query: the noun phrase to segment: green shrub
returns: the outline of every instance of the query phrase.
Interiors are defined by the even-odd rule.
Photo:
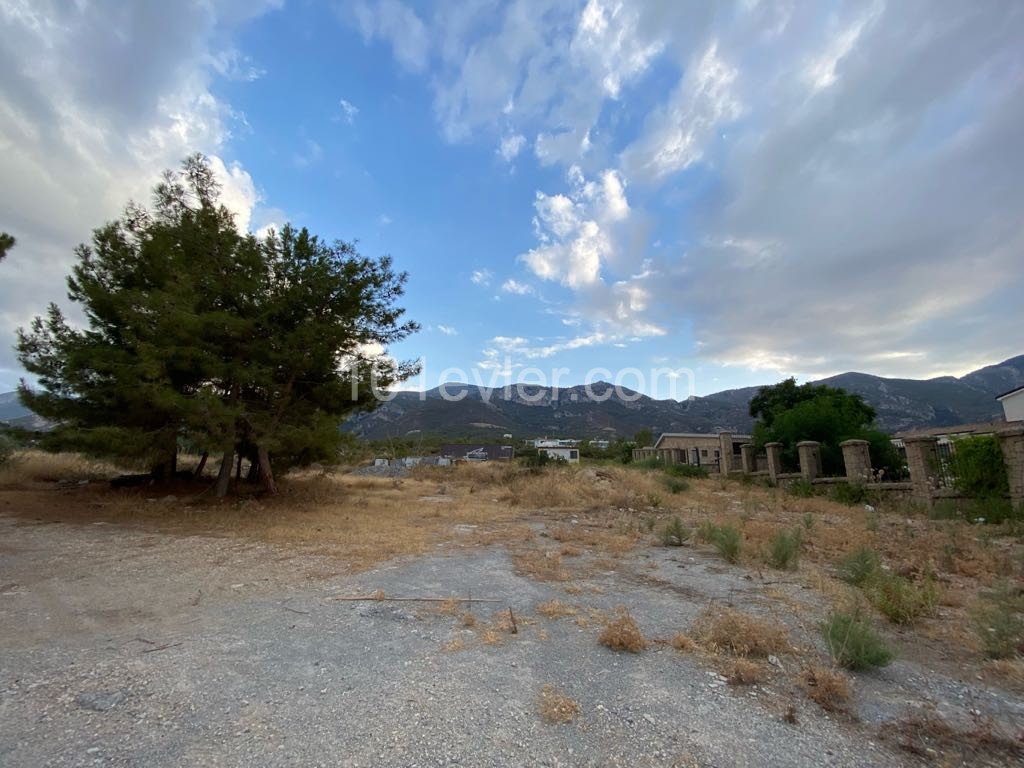
[[[736,563],[739,558],[741,547],[741,535],[738,529],[729,525],[719,526],[706,522],[700,529],[700,535],[702,539],[712,544],[718,552],[727,562]]]
[[[666,465],[659,457],[650,457],[639,461],[632,462],[632,466],[642,469],[663,469]]]
[[[935,502],[929,512],[929,518],[935,520],[952,520],[961,519],[962,515],[955,501],[951,499],[940,499]]]
[[[998,498],[1008,495],[1009,491],[1007,474],[1002,452],[998,439],[993,436],[976,436],[957,440],[954,444],[954,451],[950,461],[950,468],[955,478],[955,488],[970,498]]]
[[[665,467],[665,472],[672,477],[683,478],[708,478],[708,470],[702,466],[687,464],[670,464]]]
[[[687,481],[671,477],[665,478],[664,484],[671,494],[677,494],[689,490],[690,486]]]
[[[688,542],[692,535],[692,530],[683,524],[682,520],[676,516],[661,532],[660,539],[663,546],[682,546]]]
[[[1015,510],[1009,499],[997,497],[979,497],[966,502],[963,511],[963,515],[968,521],[977,523],[1000,524],[1009,521],[1021,520],[1023,510],[1019,508]]]
[[[849,505],[858,505],[868,503],[877,503],[875,495],[862,485],[854,483],[837,483],[832,487],[830,495],[833,500],[837,502]]]
[[[783,529],[776,532],[771,542],[769,556],[769,563],[772,567],[783,570],[792,570],[797,568],[802,542],[802,532],[800,528],[795,528],[790,531]]]
[[[987,656],[994,659],[1010,658],[1024,651],[1024,597],[1005,583],[1000,583],[990,594],[986,595],[983,603],[974,610],[975,626]]]
[[[879,570],[864,583],[863,587],[870,602],[892,622],[900,625],[907,624],[921,616],[933,614],[940,598],[933,578],[929,576],[920,586],[902,576]]]
[[[862,586],[880,570],[881,563],[878,553],[867,547],[861,547],[847,554],[840,562],[837,571],[837,576],[846,583],[856,586]]]
[[[866,670],[886,666],[894,656],[871,626],[854,615],[839,612],[831,614],[821,629],[830,654],[837,664],[855,671]]]
[[[6,436],[7,435],[0,434],[0,466],[1,466],[8,462],[14,454],[16,446],[13,440]]]
[[[798,479],[790,483],[787,487],[787,491],[790,495],[803,498],[808,498],[815,495],[815,488],[812,482],[804,479]]]

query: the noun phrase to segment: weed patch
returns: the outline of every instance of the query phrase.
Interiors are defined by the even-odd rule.
[[[867,547],[861,547],[847,554],[840,562],[837,571],[837,576],[843,581],[854,586],[862,586],[880,570],[881,563],[878,553]]]
[[[706,523],[700,527],[700,537],[705,541],[709,542],[727,562],[734,563],[738,562],[741,549],[741,535],[738,529],[730,525],[718,526],[711,523]]]
[[[607,622],[598,639],[601,644],[614,650],[638,653],[647,648],[647,642],[634,619],[623,606],[616,610],[615,616]]]
[[[709,608],[698,618],[694,628],[696,637],[702,646],[713,652],[725,652],[738,656],[748,656],[764,658],[771,654],[785,653],[791,650],[786,628],[776,622],[768,621],[742,613],[731,608],[716,610]]]
[[[877,633],[870,625],[853,615],[841,612],[832,614],[824,624],[822,630],[827,647],[835,662],[841,666],[856,671],[862,671],[885,666],[892,660],[893,655]]]
[[[772,538],[769,554],[769,564],[774,568],[782,570],[793,570],[797,568],[803,539],[801,528],[794,528],[790,530],[780,529]]]
[[[581,710],[579,704],[552,684],[545,684],[541,689],[538,700],[538,708],[541,718],[549,724],[565,724],[573,721],[579,714]]]
[[[819,665],[813,665],[806,668],[803,672],[801,680],[802,685],[808,696],[826,711],[831,712],[842,712],[847,711],[850,697],[849,679],[839,671]]]
[[[683,546],[688,542],[692,535],[692,530],[683,524],[682,520],[678,517],[674,517],[672,521],[667,524],[660,534],[660,540],[662,545],[667,547],[674,546]]]

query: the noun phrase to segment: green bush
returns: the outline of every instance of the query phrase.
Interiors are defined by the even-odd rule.
[[[665,472],[672,477],[681,478],[708,478],[708,470],[702,466],[687,464],[670,464],[665,467]]]
[[[1024,597],[1004,582],[998,585],[992,592],[985,596],[983,603],[974,610],[975,627],[981,640],[987,656],[995,659],[1010,658],[1024,651]]]
[[[792,570],[797,568],[802,542],[802,532],[800,528],[795,528],[790,531],[783,529],[776,532],[771,542],[769,556],[769,563],[772,567],[783,570]]]
[[[970,498],[998,498],[1008,495],[1009,491],[1007,474],[1002,452],[998,439],[992,436],[977,436],[956,440],[950,463],[950,468],[955,478],[955,488]]]
[[[671,494],[677,494],[689,490],[690,486],[687,481],[671,477],[665,478],[664,484]]]
[[[880,570],[880,559],[878,553],[867,547],[861,547],[851,552],[840,561],[837,571],[838,577],[845,582],[858,587],[863,585]]]
[[[860,484],[852,483],[838,483],[833,485],[830,494],[833,501],[849,505],[858,505],[868,503],[874,504],[877,503],[876,495]]]
[[[639,461],[632,462],[632,466],[642,469],[663,469],[666,465],[659,457],[650,457]]]
[[[738,529],[729,525],[719,526],[706,522],[700,529],[700,535],[702,539],[712,544],[718,552],[727,562],[736,563],[739,558],[741,547],[741,535]]]
[[[804,479],[798,479],[788,484],[787,491],[790,495],[803,498],[808,498],[815,495],[815,488],[812,482]]]
[[[1009,521],[1021,520],[1024,516],[1024,509],[1020,508],[1015,509],[1009,499],[997,497],[980,497],[968,501],[964,506],[963,514],[966,519],[971,522],[993,524],[999,524]]]
[[[660,539],[663,546],[683,546],[688,542],[692,535],[692,530],[683,524],[682,520],[676,516],[661,532]]]
[[[0,434],[0,466],[1,466],[8,462],[14,454],[16,446],[13,440],[6,436],[7,435]]]
[[[841,666],[856,671],[866,670],[886,666],[894,656],[871,626],[854,615],[838,612],[832,614],[824,624],[822,630],[825,641],[832,658]]]
[[[863,587],[870,602],[892,622],[900,625],[907,624],[921,616],[933,614],[940,598],[933,578],[927,577],[922,585],[918,585],[902,576],[879,570],[864,583]]]

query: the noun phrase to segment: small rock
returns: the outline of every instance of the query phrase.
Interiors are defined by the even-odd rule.
[[[127,695],[122,691],[102,691],[100,692],[88,692],[78,694],[75,698],[75,703],[82,708],[98,712],[107,712],[125,701]]]

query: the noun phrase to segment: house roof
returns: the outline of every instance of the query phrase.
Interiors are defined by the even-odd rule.
[[[920,437],[969,434],[986,434],[994,432],[1004,426],[1007,422],[1000,420],[993,421],[961,424],[902,431],[896,433],[892,436],[897,439],[902,439],[910,437]]]
[[[1024,391],[1024,386],[1020,386],[1016,388],[1008,391],[996,396],[995,400],[1000,401],[1010,396]]]
[[[440,446],[440,455],[454,459],[483,460],[492,460],[511,459],[513,455],[513,447],[508,445],[486,444],[449,444]]]

